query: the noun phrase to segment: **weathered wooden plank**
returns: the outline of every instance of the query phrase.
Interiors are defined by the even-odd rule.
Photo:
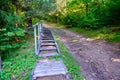
[[[47,50],[45,51],[50,50],[56,50],[56,48],[40,48],[40,50]]]
[[[45,53],[43,54],[41,53],[37,56],[43,56],[41,57],[48,56],[54,56],[59,54],[57,53]]]
[[[56,42],[53,40],[41,40],[41,42]]]
[[[43,77],[39,77],[35,80],[66,80],[65,76],[63,75],[55,75],[57,76],[53,75],[55,76],[49,76]]]
[[[36,66],[34,70],[34,74],[33,72],[34,76],[33,74],[33,80],[45,79],[46,77],[46,80],[50,80],[47,78],[50,78],[50,75],[53,80],[56,76],[56,75],[61,76],[59,75],[64,75],[64,79],[63,77],[64,80],[66,73],[67,75],[67,70],[65,66],[61,60],[57,61],[54,59],[52,60],[46,59],[42,60],[38,60],[37,62],[38,62],[36,65]]]
[[[41,46],[54,46],[56,44],[54,43],[41,43]]]

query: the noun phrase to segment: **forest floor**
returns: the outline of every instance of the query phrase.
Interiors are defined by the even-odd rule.
[[[72,55],[73,55],[81,69],[80,73],[84,76],[85,79],[83,80],[120,80],[120,46],[117,42],[116,44],[110,43],[106,42],[108,41],[100,40],[96,40],[91,38],[87,38],[81,35],[68,30],[52,26],[48,26],[47,24],[44,24],[53,30],[54,32],[58,34],[61,40],[69,50]]]

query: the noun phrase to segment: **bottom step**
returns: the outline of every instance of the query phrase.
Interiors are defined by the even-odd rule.
[[[42,60],[38,60],[33,71],[32,75],[32,79],[31,80],[69,80],[67,74],[68,76],[68,74],[67,70],[65,66],[61,60],[57,61],[54,59],[52,60],[46,59]],[[56,79],[57,76],[58,79]],[[62,79],[61,78],[62,75]]]
[[[51,50],[56,50],[58,48],[55,47],[51,48],[53,47],[47,48],[49,47],[44,48],[46,47],[42,48],[40,48],[40,51],[44,51]]]
[[[58,55],[58,53],[42,53],[44,54],[40,53],[38,56],[44,57],[45,55],[46,57]]]
[[[63,75],[57,75],[55,76],[51,76],[43,77],[39,77],[35,80],[66,80],[65,76]]]

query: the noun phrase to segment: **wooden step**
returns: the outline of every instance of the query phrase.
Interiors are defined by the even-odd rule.
[[[41,41],[41,44],[48,43],[56,43],[53,41]]]
[[[41,46],[55,46],[55,43],[42,43]]]
[[[55,50],[56,51],[52,50],[50,52],[50,50],[46,51],[42,51],[38,52],[41,54],[50,53],[59,53]]]
[[[52,35],[43,35],[42,38],[49,38],[47,37],[52,38]]]
[[[55,40],[41,40],[41,42],[55,42]]]
[[[43,31],[43,33],[47,34],[51,34],[51,32],[47,31]]]
[[[66,76],[68,72],[64,64],[61,60],[58,61],[54,59],[50,60],[48,59],[44,59],[42,60],[38,60],[33,71],[32,76],[32,80],[71,80],[66,77]],[[54,77],[57,75],[58,76],[63,75],[64,78],[60,77],[56,77],[58,78]],[[53,78],[50,78],[51,77]]]
[[[48,33],[50,34],[44,34],[43,37],[52,37],[52,34]]]
[[[48,56],[46,57],[58,55],[58,53],[45,53],[43,54],[41,53],[37,56],[43,56],[41,57]]]
[[[53,40],[53,37],[41,37],[41,40]]]
[[[52,38],[43,38],[40,40],[52,40]]]
[[[50,50],[57,50],[57,48],[41,48],[39,49],[45,51]]]

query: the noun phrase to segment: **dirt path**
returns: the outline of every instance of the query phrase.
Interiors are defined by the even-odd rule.
[[[66,46],[70,51],[77,61],[79,66],[81,66],[81,70],[80,73],[85,76],[85,79],[83,80],[120,80],[120,50],[118,46],[111,44],[110,44],[105,41],[98,40],[94,40],[89,38],[86,38],[82,36],[67,30],[62,29],[58,28],[53,28],[52,30],[58,34],[61,40]]]

